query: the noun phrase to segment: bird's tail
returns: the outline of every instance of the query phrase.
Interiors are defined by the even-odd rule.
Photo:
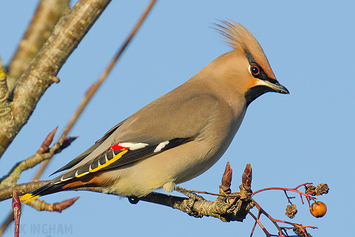
[[[33,200],[39,197],[59,191],[61,188],[56,185],[51,184],[53,183],[49,183],[36,189],[31,192],[24,195],[20,198],[21,203],[23,204]]]

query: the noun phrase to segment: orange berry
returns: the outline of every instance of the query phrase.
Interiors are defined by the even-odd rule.
[[[325,204],[323,202],[317,201],[318,202],[314,202],[310,207],[310,211],[312,215],[318,218],[323,217],[326,213],[327,212],[327,208]]]

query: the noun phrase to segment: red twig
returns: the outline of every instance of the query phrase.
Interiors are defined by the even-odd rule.
[[[289,204],[292,204],[291,199],[296,197],[289,197],[286,190],[284,190],[284,193],[288,200]]]
[[[303,186],[309,185],[310,184],[314,184],[312,183],[308,183],[310,182],[302,184],[301,184],[296,187],[295,189],[297,189]]]
[[[266,235],[268,237],[274,236],[278,236],[282,237],[289,236],[286,232],[283,232],[287,229],[292,229],[289,227],[280,227],[277,223],[282,223],[290,225],[294,227],[296,227],[305,235],[303,236],[307,236],[307,233],[306,228],[318,229],[314,226],[304,226],[300,224],[290,222],[276,219],[273,218],[254,200],[253,201],[255,205],[259,211],[257,217],[249,211],[249,213],[255,220],[256,221],[253,227],[251,234],[251,237],[255,229],[256,224],[258,224],[262,229]],[[275,225],[279,232],[278,235],[272,235],[268,232],[266,230],[259,220],[262,213],[263,214]]]
[[[256,226],[256,224],[258,224],[264,232],[267,237],[270,237],[271,235],[262,224],[259,220],[261,213],[259,210],[258,217],[256,217],[253,213],[252,214],[249,210],[249,214],[254,218],[255,222],[255,223],[251,232],[251,233],[250,237],[252,237],[253,234]]]
[[[17,237],[19,237],[19,226],[21,211],[21,204],[20,200],[16,191],[14,189],[13,194],[12,203],[12,207],[14,215],[15,227],[15,232],[14,236]]]
[[[272,217],[262,208],[261,207],[254,199],[253,202],[254,203],[256,208],[258,209],[260,213],[265,215],[275,226],[278,230],[280,235],[281,232],[282,234],[282,230],[276,222],[274,218]]]
[[[290,202],[288,195],[287,196],[286,191],[294,192],[299,194],[302,202],[302,204],[304,204],[303,199],[303,195],[307,200],[310,207],[310,200],[313,200],[317,198],[310,196],[310,193],[305,193],[298,190],[298,188],[313,183],[306,183],[299,185],[293,189],[289,188],[273,187],[261,189],[254,192],[251,196],[253,196],[258,193],[265,191],[272,190],[281,190],[285,192],[286,196],[287,197],[289,202]]]
[[[295,223],[282,220],[280,220],[274,219],[275,222],[287,224],[301,228],[307,228],[318,229],[318,227],[312,226],[304,226],[300,224]]]

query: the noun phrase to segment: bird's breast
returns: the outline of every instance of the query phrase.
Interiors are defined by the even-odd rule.
[[[217,162],[228,148],[240,126],[245,114],[245,109],[242,109],[237,117],[229,116],[231,117],[220,117],[212,122],[206,126],[205,131],[195,141],[190,149],[194,150],[196,152],[192,152],[191,156],[185,158],[193,160],[188,164],[191,166],[183,167],[180,173],[176,180],[176,183],[181,183],[189,180],[201,174],[207,170]]]

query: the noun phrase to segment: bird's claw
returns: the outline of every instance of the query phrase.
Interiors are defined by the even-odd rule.
[[[128,197],[128,201],[132,204],[136,204],[141,200],[137,197],[131,196],[132,197]]]
[[[195,193],[186,189],[182,188],[178,186],[176,186],[175,190],[183,194],[189,198],[187,201],[188,202],[186,206],[185,211],[188,215],[201,218],[202,216],[197,212],[193,210],[194,205],[196,201],[201,201],[205,200],[202,196],[198,195]]]

